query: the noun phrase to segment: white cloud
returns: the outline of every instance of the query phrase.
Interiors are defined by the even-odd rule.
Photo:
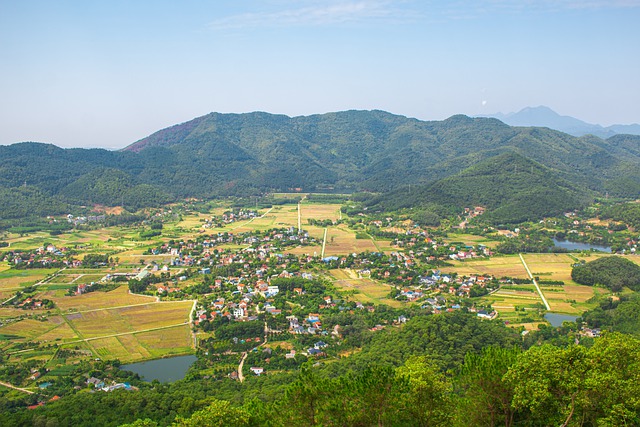
[[[400,21],[408,19],[413,15],[398,5],[405,2],[399,1],[361,0],[359,1],[333,1],[320,5],[316,4],[309,6],[272,11],[257,12],[234,15],[218,19],[210,23],[210,27],[219,30],[230,29],[276,27],[301,26],[323,26],[347,23],[356,23],[374,20],[381,21]]]

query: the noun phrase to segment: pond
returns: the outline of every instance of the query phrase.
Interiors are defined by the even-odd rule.
[[[594,244],[583,243],[573,242],[566,240],[559,240],[553,237],[554,246],[562,248],[572,251],[576,250],[583,251],[588,251],[592,249],[604,252],[610,253],[612,252],[610,247],[603,246]]]
[[[574,322],[577,318],[576,316],[566,315],[564,314],[552,313],[549,312],[544,315],[544,318],[554,327],[558,327],[562,326],[562,323],[566,321],[569,322]]]
[[[193,355],[180,356],[160,359],[130,364],[120,366],[120,369],[131,371],[140,375],[142,379],[149,382],[157,380],[163,383],[168,383],[183,379],[191,365],[198,359]]]

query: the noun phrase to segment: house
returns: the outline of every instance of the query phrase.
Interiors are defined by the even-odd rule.
[[[255,375],[260,376],[264,371],[265,370],[261,367],[251,367],[250,369]]]
[[[290,352],[285,354],[285,358],[288,359],[294,359],[295,357],[296,352],[295,350],[291,350]]]
[[[327,347],[327,344],[322,341],[320,341],[316,343],[315,342],[314,347],[316,349],[321,349]]]
[[[494,311],[490,313],[485,310],[480,310],[477,312],[477,316],[484,319],[493,319],[497,316],[497,312]]]

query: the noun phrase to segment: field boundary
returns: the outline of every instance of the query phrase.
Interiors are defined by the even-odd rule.
[[[532,280],[535,287],[542,301],[546,308],[546,309],[550,311],[551,309],[537,282],[533,276],[521,253],[520,252],[519,256],[526,271],[529,276]]]

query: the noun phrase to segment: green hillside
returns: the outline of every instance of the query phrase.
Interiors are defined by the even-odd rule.
[[[518,223],[561,213],[584,205],[588,200],[589,191],[567,181],[552,170],[515,153],[510,152],[485,160],[454,175],[437,181],[431,184],[406,188],[385,194],[372,200],[370,206],[390,210],[420,206],[436,205],[459,208],[478,206],[485,206],[488,210],[485,218],[495,223]]]
[[[522,211],[537,216],[578,204],[593,194],[608,192],[617,197],[636,197],[640,191],[640,138],[621,135],[605,140],[590,136],[578,138],[545,128],[526,128],[510,127],[495,119],[454,116],[443,121],[422,121],[379,111],[347,111],[302,117],[290,117],[265,113],[231,114],[212,113],[157,132],[117,152],[98,149],[62,149],[49,144],[23,143],[0,147],[0,188],[6,191],[28,185],[38,191],[42,207],[29,212],[45,216],[56,203],[122,205],[131,210],[185,197],[213,197],[223,195],[244,195],[298,188],[308,191],[330,188],[345,192],[355,191],[392,192],[410,184],[417,194],[403,194],[407,200],[420,200],[427,196],[439,203],[458,205],[474,202],[485,204],[493,210],[496,220],[515,221],[524,217],[512,206],[503,206],[503,201],[518,205],[528,205],[527,200],[538,199],[538,203]],[[483,184],[496,192],[471,199],[468,194],[481,192]],[[2,211],[0,217],[13,217],[15,213]],[[460,180],[477,183],[476,187],[468,183],[460,186]]]

